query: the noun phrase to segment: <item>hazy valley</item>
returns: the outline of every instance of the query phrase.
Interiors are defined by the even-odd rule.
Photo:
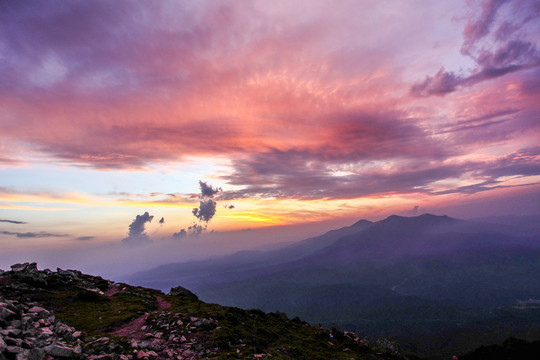
[[[166,289],[179,283],[194,291],[205,301],[245,308],[259,308],[265,311],[283,311],[291,317],[298,316],[304,320],[329,326],[334,322],[343,328],[374,336],[388,337],[397,341],[407,350],[422,356],[441,358],[457,353],[462,354],[479,346],[499,343],[511,336],[529,340],[540,339],[540,267],[540,247],[538,223],[532,222],[525,226],[520,219],[508,220],[508,224],[468,221],[427,214],[410,218],[393,216],[378,222],[360,221],[350,226],[278,250],[267,252],[246,252],[212,260],[166,265],[131,276],[128,281],[153,288]]]

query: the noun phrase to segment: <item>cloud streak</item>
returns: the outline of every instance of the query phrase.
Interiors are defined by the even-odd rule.
[[[14,224],[27,224],[26,222],[11,220],[4,219],[0,219],[0,222],[2,222]]]
[[[64,234],[57,234],[45,232],[44,231],[38,232],[16,232],[4,231],[0,231],[0,234],[14,236],[18,238],[39,238],[60,237],[66,237],[70,235]]]

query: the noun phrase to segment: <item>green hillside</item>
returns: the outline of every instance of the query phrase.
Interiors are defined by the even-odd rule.
[[[166,295],[160,291],[110,281],[73,270],[39,271],[35,263],[12,265],[12,270],[0,273],[0,328],[4,329],[0,336],[0,359],[42,359],[46,356],[61,359],[241,359],[267,358],[280,359],[411,359],[397,353],[391,343],[377,342],[382,348],[374,348],[372,343],[351,332],[344,332],[337,329],[328,330],[311,326],[297,318],[290,320],[282,313],[265,313],[260,310],[249,310],[204,303],[186,289],[178,287]]]

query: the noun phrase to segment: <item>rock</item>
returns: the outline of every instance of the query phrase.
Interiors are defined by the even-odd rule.
[[[27,311],[30,313],[37,313],[47,315],[51,314],[50,313],[49,311],[43,308],[38,306],[34,306]]]
[[[198,299],[197,295],[196,295],[190,291],[185,288],[181,286],[176,286],[178,287],[171,288],[171,289],[168,295],[173,296],[187,297],[189,298]]]
[[[88,359],[91,360],[109,360],[111,359],[111,355],[107,354],[102,354],[104,355],[97,355],[89,356]]]
[[[45,352],[42,350],[38,348],[33,348],[35,349],[30,349],[28,353],[28,357],[27,360],[42,360],[45,356]]]
[[[23,353],[24,351],[24,349],[20,347],[16,346],[6,346],[5,351],[6,352],[12,354],[16,354]]]
[[[45,327],[40,329],[42,333],[42,335],[47,336],[52,336],[53,334],[53,332],[47,327]]]
[[[4,321],[14,317],[16,315],[15,312],[14,312],[9,309],[5,307],[0,307],[0,321]]]
[[[6,337],[5,340],[6,344],[13,346],[22,347],[23,343],[23,340],[18,338],[10,338]]]
[[[25,350],[21,353],[16,354],[15,359],[16,360],[27,360],[29,356],[29,350]]]
[[[2,335],[1,337],[0,335],[0,353],[2,353],[6,347],[7,345],[3,339]]]
[[[20,272],[27,271],[31,272],[33,271],[37,272],[38,271],[37,267],[37,263],[33,262],[35,263],[20,263],[12,265],[11,268],[13,272]]]
[[[22,330],[18,329],[8,329],[0,331],[0,334],[7,337],[7,336],[12,337],[16,337],[22,334]]]
[[[45,347],[44,350],[48,355],[55,357],[68,358],[72,357],[73,353],[74,353],[74,349],[68,346],[56,343],[54,343],[50,345]]]
[[[145,357],[149,357],[149,354],[144,351],[140,350],[142,351],[138,351],[136,355],[137,359],[140,359]]]
[[[163,352],[165,352],[168,358],[173,358],[174,355],[174,351],[170,349],[167,349]]]
[[[82,275],[82,274],[80,271],[76,270],[64,270],[60,268],[57,268],[57,272],[58,274],[76,279],[80,279]]]

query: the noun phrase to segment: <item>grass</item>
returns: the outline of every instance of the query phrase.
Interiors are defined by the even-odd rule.
[[[233,307],[226,307],[213,304],[207,304],[197,300],[178,297],[165,297],[172,304],[168,311],[187,313],[193,316],[211,318],[219,321],[219,329],[211,331],[201,331],[192,335],[203,338],[209,338],[221,351],[216,359],[237,359],[252,358],[256,354],[271,354],[273,359],[373,359],[372,355],[377,354],[377,359],[402,359],[402,357],[383,350],[371,349],[347,337],[341,332],[335,332],[332,339],[328,330],[315,328],[296,318],[292,320],[284,318],[283,314],[265,313],[260,310],[245,310]]]
[[[404,359],[400,356],[383,350],[369,348],[337,331],[333,331],[332,338],[329,331],[311,326],[297,318],[290,320],[282,313],[266,313],[260,310],[248,310],[205,303],[195,298],[179,296],[167,296],[156,290],[120,284],[122,291],[111,296],[102,295],[97,292],[83,289],[80,284],[72,283],[63,278],[54,274],[47,279],[49,285],[44,291],[24,292],[18,295],[40,303],[45,307],[54,311],[57,318],[90,336],[106,336],[123,349],[128,349],[128,339],[112,336],[112,332],[128,322],[150,312],[149,320],[170,316],[166,313],[179,313],[188,321],[189,316],[217,320],[188,329],[190,333],[185,333],[186,337],[204,348],[213,350],[209,357],[215,359],[253,359],[256,354],[269,354],[274,359],[368,359]],[[162,312],[157,312],[157,295],[172,305]],[[107,290],[109,282],[88,278],[96,286],[103,291]]]

